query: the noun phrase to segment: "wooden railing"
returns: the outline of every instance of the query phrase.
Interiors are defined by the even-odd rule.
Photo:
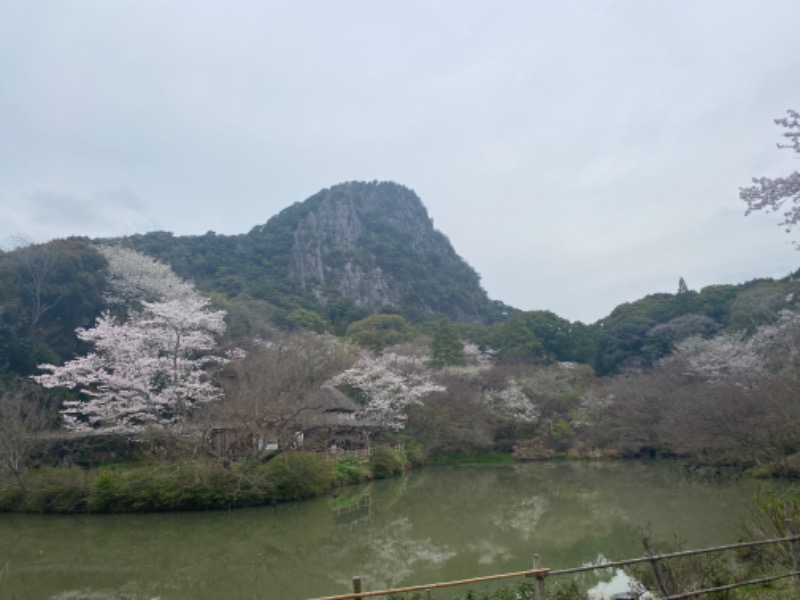
[[[653,553],[646,537],[643,541],[647,556],[623,560],[562,569],[549,569],[541,566],[541,557],[537,554],[533,554],[533,568],[529,570],[451,581],[372,591],[363,591],[362,577],[353,577],[353,593],[316,598],[312,600],[355,600],[363,598],[384,597],[419,591],[427,591],[448,587],[460,586],[512,578],[536,578],[537,600],[547,600],[546,577],[572,575],[579,573],[644,563],[650,563],[662,600],[680,600],[741,587],[762,584],[793,577],[800,596],[800,538],[793,522],[787,519],[786,525],[788,536],[786,537],[738,543],[692,550],[660,554]],[[667,588],[659,566],[660,562],[678,558],[783,543],[788,543],[792,560],[792,569],[786,573],[741,581],[717,587],[675,593]]]
[[[341,595],[322,597],[313,600],[341,600],[356,599],[407,593],[418,591],[426,591],[448,587],[460,586],[511,578],[540,576],[545,574],[550,570],[540,568],[517,572],[500,574],[452,581],[418,585],[374,591],[362,591],[362,581],[361,577],[353,577],[353,593]]]

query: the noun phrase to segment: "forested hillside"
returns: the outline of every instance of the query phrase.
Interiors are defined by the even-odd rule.
[[[0,254],[0,469],[10,507],[50,511],[25,493],[28,466],[76,461],[87,465],[123,456],[134,462],[205,456],[212,466],[190,478],[211,486],[221,459],[252,461],[236,468],[257,468],[277,450],[408,444],[411,463],[436,454],[508,452],[523,460],[557,457],[682,456],[697,462],[751,466],[763,473],[800,474],[799,441],[792,426],[798,418],[796,350],[800,341],[800,284],[791,277],[693,289],[680,277],[673,293],[653,294],[619,306],[596,323],[571,322],[548,310],[518,310],[488,298],[475,272],[433,226],[421,201],[409,189],[390,183],[348,183],[325,190],[242,235],[175,236],[161,232],[110,240],[71,239],[24,245]],[[262,487],[239,498],[240,480],[209,505],[204,490],[181,506],[219,506],[217,502],[248,503],[287,498],[276,487],[272,461]],[[388,463],[373,466],[371,474],[394,473],[404,460],[387,454]],[[333,480],[358,480],[365,473],[343,463]],[[119,511],[137,501],[127,492],[120,492]],[[315,483],[323,490],[330,482],[327,474]]]
[[[83,347],[74,334],[75,327],[88,327],[100,313],[105,283],[105,258],[95,250],[97,245],[122,245],[164,262],[227,311],[228,333],[235,338],[257,335],[264,323],[286,330],[303,329],[344,335],[350,326],[372,315],[393,314],[409,327],[400,337],[385,321],[370,319],[352,331],[376,329],[380,348],[397,339],[412,337],[411,326],[428,335],[441,317],[456,323],[462,336],[493,350],[506,362],[572,361],[589,365],[600,375],[614,374],[624,369],[649,367],[671,351],[677,341],[694,335],[709,336],[726,331],[754,331],[756,327],[774,321],[782,309],[793,308],[800,286],[790,277],[780,281],[757,280],[737,285],[712,285],[697,291],[676,280],[676,294],[655,294],[618,306],[606,317],[593,324],[572,323],[549,311],[522,311],[489,299],[476,272],[456,253],[445,236],[434,229],[421,200],[410,190],[397,184],[352,182],[325,189],[303,202],[293,204],[246,234],[227,236],[210,232],[200,236],[175,236],[167,232],[155,232],[119,239],[91,240],[75,238],[25,246],[0,254],[0,365],[5,373],[32,374],[39,363],[65,361]]]
[[[161,231],[114,240],[170,264],[179,275],[195,282],[200,290],[221,292],[230,300],[267,302],[274,320],[290,324],[295,310],[312,310],[341,332],[349,323],[377,311],[395,312],[414,322],[445,316],[455,321],[484,325],[500,320],[509,309],[500,302],[492,302],[481,286],[479,276],[454,250],[446,237],[434,228],[423,204],[412,190],[390,182],[349,182],[326,189],[300,203],[295,203],[245,235],[225,236],[210,232],[205,235],[176,237]]]

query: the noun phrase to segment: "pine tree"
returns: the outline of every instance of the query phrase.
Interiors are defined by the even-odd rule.
[[[678,295],[686,293],[689,291],[688,284],[687,286],[686,282],[682,276],[679,279],[678,285],[678,289],[677,293]]]
[[[466,360],[463,348],[463,344],[455,327],[449,319],[444,318],[439,321],[434,332],[431,344],[431,360],[430,365],[435,368],[441,368],[445,366],[461,366],[466,364]]]

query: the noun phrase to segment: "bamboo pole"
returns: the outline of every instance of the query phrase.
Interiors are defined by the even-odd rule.
[[[656,582],[663,596],[667,596],[669,595],[664,582],[658,563],[658,559],[652,551],[648,537],[643,537],[642,542],[647,554],[649,558],[654,576]]]
[[[565,575],[624,566],[638,563],[651,562],[696,555],[787,542],[800,548],[800,536],[786,524],[790,534],[786,537],[722,545],[696,550],[690,550],[667,553],[657,555],[650,553],[644,557],[609,562],[577,567],[559,569],[535,568],[533,570],[501,574],[462,580],[422,585],[371,592],[363,592],[315,598],[314,600],[348,600],[415,591],[423,591],[440,588],[517,577],[534,577],[543,579],[547,576]],[[800,569],[796,569],[793,573],[776,577],[775,579],[797,576],[800,586]],[[738,584],[758,583],[760,579]]]
[[[321,597],[314,600],[348,600],[412,592],[417,591],[423,591],[442,588],[497,580],[518,577],[534,577],[547,574],[551,569],[542,568],[516,572],[492,575],[453,581],[418,585],[382,590],[362,592],[354,592],[349,594]]]
[[[642,557],[596,564],[587,566],[559,569],[551,569],[549,576],[577,573],[647,562],[654,558],[659,561],[663,560],[709,553],[714,553],[729,550],[761,546],[784,542],[790,542],[796,540],[800,541],[800,536],[786,536],[788,537],[762,540],[751,542],[743,542],[717,546],[696,550],[689,550]]]
[[[356,576],[352,578],[353,592],[356,594],[360,594],[362,591],[362,579],[360,576]]]
[[[545,581],[546,573],[536,574],[537,600],[547,600],[547,596],[546,592]],[[539,554],[533,554],[533,567],[537,570],[541,570],[541,558]]]
[[[793,539],[789,541],[790,548],[792,559],[793,569],[796,575],[796,580],[799,587],[800,585],[800,544],[797,539],[798,533],[794,522],[790,519],[786,519],[785,523],[787,531]]]

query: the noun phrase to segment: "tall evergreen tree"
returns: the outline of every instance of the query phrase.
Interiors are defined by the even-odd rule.
[[[466,364],[466,359],[464,354],[463,345],[457,330],[451,321],[448,318],[444,318],[439,321],[433,334],[431,345],[431,360],[430,365],[435,368],[441,368],[445,366],[461,366]]]
[[[679,279],[678,285],[678,289],[677,293],[678,295],[687,293],[689,290],[688,286],[686,282],[682,276]]]

